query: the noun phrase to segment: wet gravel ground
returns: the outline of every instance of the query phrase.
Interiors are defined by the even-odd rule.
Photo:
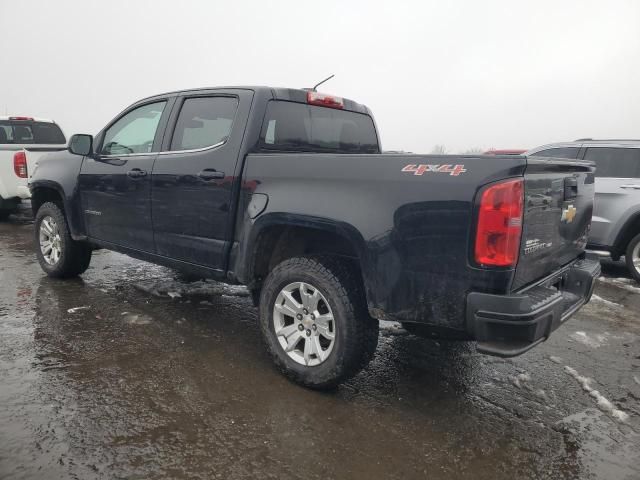
[[[542,345],[518,358],[502,359],[476,354],[471,343],[432,342],[409,334],[396,324],[384,323],[376,356],[369,368],[333,393],[317,393],[293,385],[275,371],[261,344],[255,311],[244,289],[210,282],[189,282],[172,271],[108,252],[96,252],[89,271],[76,281],[54,281],[44,276],[33,255],[32,226],[28,220],[16,218],[0,225],[0,479],[41,479],[272,478],[276,479],[379,478],[479,479],[550,478],[640,479],[640,289],[618,264],[606,263],[593,301]]]

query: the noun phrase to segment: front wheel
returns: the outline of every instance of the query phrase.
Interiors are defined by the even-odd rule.
[[[55,203],[46,202],[38,210],[35,220],[36,253],[41,267],[50,277],[61,278],[73,277],[84,273],[90,264],[92,251],[88,243],[73,240],[70,234],[66,219],[61,209]]]
[[[355,269],[349,265],[329,257],[299,257],[285,260],[273,269],[264,282],[260,298],[260,324],[267,347],[276,365],[285,375],[304,386],[320,389],[333,387],[356,374],[371,360],[377,346],[378,334],[378,325],[376,320],[369,317],[363,291]]]
[[[627,266],[632,275],[636,281],[640,282],[640,233],[631,240],[628,246],[625,254],[625,258]]]

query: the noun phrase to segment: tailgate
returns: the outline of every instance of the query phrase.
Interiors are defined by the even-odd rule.
[[[516,290],[549,275],[579,257],[584,251],[591,222],[594,197],[594,174],[595,168],[594,163],[574,160],[538,157],[528,157],[525,173],[525,199],[521,250],[512,289]]]

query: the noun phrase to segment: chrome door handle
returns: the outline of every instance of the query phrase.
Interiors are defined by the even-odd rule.
[[[223,179],[225,178],[225,173],[214,169],[205,169],[197,174],[198,177],[204,180]]]
[[[127,172],[127,174],[129,177],[136,178],[143,177],[147,175],[147,172],[143,170],[135,168]]]
[[[620,188],[631,189],[640,189],[640,184],[629,184],[625,185],[621,185]]]

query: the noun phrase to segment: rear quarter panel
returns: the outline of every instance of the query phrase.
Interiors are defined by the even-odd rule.
[[[480,186],[498,180],[522,175],[525,167],[525,157],[467,156],[372,155],[285,154],[251,154],[247,156],[243,183],[252,185],[252,193],[268,195],[268,203],[264,213],[252,220],[245,214],[242,226],[236,237],[240,239],[240,264],[246,264],[251,257],[251,243],[262,226],[270,223],[270,219],[287,215],[321,220],[350,236],[360,258],[369,307],[374,316],[404,321],[426,322],[456,328],[463,328],[464,296],[472,289],[498,293],[507,290],[513,274],[512,270],[496,272],[477,268],[469,264],[469,242],[472,234],[471,223],[475,196]],[[463,165],[465,171],[457,175],[429,170],[417,174],[413,171],[401,171],[409,165]],[[239,267],[239,278],[247,282],[248,272]]]

